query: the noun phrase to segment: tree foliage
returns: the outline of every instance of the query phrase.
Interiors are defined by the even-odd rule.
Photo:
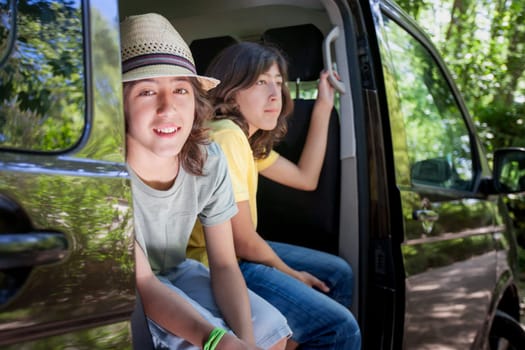
[[[473,116],[487,151],[506,146],[525,146],[525,66],[523,62],[525,58],[525,2],[520,0],[400,0],[396,2],[407,12],[414,17],[430,36],[445,58]]]
[[[476,123],[478,131],[489,156],[497,148],[513,146],[525,147],[525,1],[521,0],[397,0],[396,2],[424,28],[443,55],[465,99],[468,108]],[[520,244],[525,248],[525,195],[510,195],[503,199],[507,207]]]
[[[3,58],[0,73],[0,142],[3,146],[47,150],[60,150],[70,147],[80,138],[84,125],[84,74],[82,18],[78,1],[31,0],[19,0],[13,9],[6,4],[0,4],[0,54]]]

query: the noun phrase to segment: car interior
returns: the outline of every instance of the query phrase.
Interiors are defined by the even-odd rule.
[[[331,6],[336,6],[329,1],[307,1],[300,4],[292,1],[253,1],[241,4],[231,1],[195,1],[190,4],[173,4],[166,1],[154,1],[146,3],[128,1],[120,3],[120,17],[148,12],[158,12],[170,20],[188,43],[192,51],[198,72],[203,74],[214,56],[222,49],[238,41],[253,41],[277,46],[282,50],[289,63],[289,86],[295,105],[293,114],[289,119],[288,134],[275,149],[283,156],[293,161],[298,161],[308,131],[310,116],[316,96],[316,85],[319,74],[328,65],[335,65],[344,58],[339,54],[344,47],[341,38],[326,46],[326,39],[330,32],[342,20],[334,15]],[[352,260],[351,265],[356,266],[356,251],[340,251],[341,247],[350,246],[341,242],[350,240],[357,248],[356,233],[347,231],[354,225],[346,225],[346,221],[342,223],[339,213],[343,210],[350,215],[344,218],[355,216],[355,204],[348,204],[346,198],[340,198],[342,182],[342,172],[352,171],[352,160],[353,146],[351,138],[352,127],[346,128],[345,139],[341,142],[341,127],[349,126],[351,115],[350,93],[337,94],[335,107],[331,116],[327,150],[318,188],[314,191],[300,191],[291,189],[260,177],[258,194],[259,232],[266,239],[298,244],[338,254]],[[339,71],[344,83],[347,72]],[[327,64],[327,59],[333,52],[336,56]],[[352,181],[344,181],[347,188]]]
[[[348,85],[347,65],[337,63],[348,59],[343,55],[346,45],[342,37],[328,38],[333,28],[343,24],[333,2],[322,0],[302,1],[300,5],[293,1],[261,1],[237,2],[228,0],[180,2],[160,1],[141,2],[134,0],[119,3],[120,20],[130,15],[152,12],[160,13],[171,21],[189,45],[199,74],[204,74],[210,62],[221,49],[240,41],[253,41],[275,46],[281,49],[289,63],[288,86],[294,100],[294,111],[289,120],[287,136],[275,147],[277,152],[294,162],[299,160],[308,130],[311,112],[315,101],[317,81],[322,70],[335,68],[341,80],[340,85]],[[259,221],[258,231],[265,239],[296,244],[340,255],[349,261],[358,281],[358,255],[357,224],[356,196],[341,196],[340,193],[356,193],[355,176],[348,176],[356,171],[354,154],[351,93],[338,93],[330,119],[329,133],[326,154],[318,186],[315,191],[301,191],[286,187],[260,176],[257,201]],[[346,127],[347,131],[342,141],[341,130]],[[352,180],[341,181],[347,177]]]
[[[262,176],[259,179],[258,199],[259,233],[267,239],[302,245],[338,254],[338,231],[339,174],[340,170],[339,157],[340,135],[338,112],[334,107],[330,120],[327,149],[319,184],[315,191],[302,191],[278,184]],[[307,136],[311,114],[315,101],[315,96],[302,97],[301,92],[302,84],[315,84],[323,67],[322,47],[324,36],[313,23],[293,26],[267,29],[261,36],[260,42],[277,47],[284,53],[290,66],[288,80],[295,85],[294,111],[288,122],[288,131],[284,139],[275,148],[282,156],[294,162],[298,162]],[[192,40],[190,46],[199,74],[206,74],[206,69],[214,57],[223,49],[237,42],[231,35]]]
[[[316,191],[302,191],[278,184],[261,176],[259,178],[258,201],[258,211],[260,219],[259,232],[267,239],[302,245],[338,254],[338,219],[340,184],[340,166],[339,162],[340,130],[338,114],[335,107],[330,118],[327,148],[319,183]],[[315,82],[323,68],[322,46],[324,37],[320,30],[312,24],[268,29],[263,33],[262,41],[276,45],[284,51],[290,63],[289,80],[296,82],[296,90],[302,89],[301,82]],[[299,160],[308,131],[311,114],[315,101],[315,96],[303,98],[298,91],[294,100],[294,111],[289,120],[289,130],[283,141],[275,148],[285,158],[295,162]]]

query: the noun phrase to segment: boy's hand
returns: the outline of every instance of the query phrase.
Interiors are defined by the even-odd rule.
[[[335,90],[328,80],[328,71],[322,71],[320,75],[318,86],[318,93],[316,103],[321,104],[330,110],[330,112],[333,107],[334,103]]]
[[[305,271],[297,271],[295,277],[301,281],[302,282],[311,287],[315,287],[321,291],[326,293],[330,291],[329,287],[322,281],[317,278],[309,273]]]

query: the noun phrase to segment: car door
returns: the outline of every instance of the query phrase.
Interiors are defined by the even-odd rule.
[[[466,110],[442,62],[423,36],[391,6],[385,5],[378,21],[379,38],[393,146],[396,181],[400,194],[403,216],[404,234],[401,248],[405,272],[405,311],[403,347],[409,349],[450,348],[478,348],[485,340],[493,292],[496,288],[497,264],[496,239],[501,236],[505,228],[497,218],[497,197],[481,195],[479,190],[484,178],[490,176],[485,158]]]
[[[93,1],[89,8],[88,2],[48,0],[1,0],[0,5],[0,189],[0,347],[10,349],[26,348],[51,349],[65,348],[86,349],[131,348],[130,317],[135,302],[132,215],[130,191],[124,160],[124,126],[121,102],[120,59],[118,44],[118,18],[115,1]]]

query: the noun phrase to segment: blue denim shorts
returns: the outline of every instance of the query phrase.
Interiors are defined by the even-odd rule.
[[[220,311],[214,300],[211,288],[209,270],[203,264],[191,259],[187,259],[167,274],[158,277],[163,283],[183,297],[206,319],[215,326],[232,331],[221,317]],[[263,299],[252,292],[248,291],[252,314],[254,334],[257,345],[263,349],[267,349],[283,338],[291,336],[291,331],[284,316],[274,307]],[[196,350],[201,348],[195,346],[181,338],[170,333],[153,321],[148,319],[150,329],[156,349],[165,349]]]

